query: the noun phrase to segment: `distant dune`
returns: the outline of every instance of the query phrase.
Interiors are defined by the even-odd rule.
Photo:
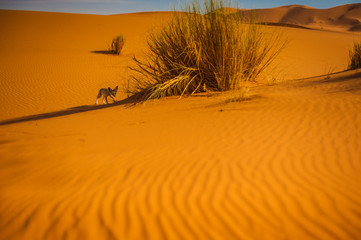
[[[319,29],[341,30],[354,31],[361,31],[361,2],[356,4],[349,4],[326,9],[317,9],[306,6],[298,5],[291,5],[267,9],[245,10],[241,10],[238,12],[249,16],[255,13],[255,16],[259,17],[259,21],[277,23],[282,23],[299,25]]]
[[[263,21],[275,23],[263,29],[277,31],[290,41],[257,86],[250,87],[248,98],[243,101],[233,101],[238,92],[199,94],[192,97],[169,97],[141,104],[121,91],[117,96],[119,101],[108,105],[93,105],[99,89],[105,87],[126,86],[131,75],[132,56],[143,57],[146,46],[146,34],[170,19],[170,13],[162,12],[126,14],[106,16],[0,10],[0,240],[7,240],[78,240],[191,239],[268,240],[291,239],[335,239],[352,240],[361,238],[361,70],[344,71],[347,65],[349,49],[361,36],[357,31],[360,17],[360,3],[322,10],[297,5],[256,11],[264,16]],[[110,42],[118,33],[126,37],[124,52],[118,57],[109,52]],[[314,30],[322,28],[336,31]]]

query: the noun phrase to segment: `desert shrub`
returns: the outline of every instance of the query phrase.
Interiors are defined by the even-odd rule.
[[[120,36],[115,37],[112,42],[111,47],[111,51],[115,54],[120,55],[125,43],[125,39],[123,35],[118,35]]]
[[[150,34],[147,40],[148,49],[143,59],[133,58],[137,66],[132,68],[136,73],[133,77],[134,85],[133,93],[139,93],[146,99],[159,98],[164,96],[190,94],[207,91],[223,91],[239,89],[244,81],[256,81],[259,76],[275,58],[284,45],[278,35],[261,25],[250,23],[249,19],[244,19],[237,13],[231,12],[232,7],[231,1],[213,0],[191,0],[188,4],[182,7],[182,12],[174,12],[172,20],[157,31]]]
[[[361,68],[361,42],[357,42],[359,43],[354,43],[353,49],[349,51],[349,64],[348,69],[352,70],[355,69]]]

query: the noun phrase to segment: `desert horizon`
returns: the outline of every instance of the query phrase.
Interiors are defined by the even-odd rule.
[[[0,185],[0,239],[302,239],[361,239],[361,112],[361,69],[350,69],[350,51],[361,38],[361,2],[323,9],[307,7],[301,4],[259,9],[229,9],[225,12],[232,17],[257,15],[257,22],[253,25],[268,37],[279,36],[280,51],[265,69],[251,81],[244,81],[241,89],[218,91],[204,76],[199,83],[187,82],[186,87],[172,96],[174,90],[166,92],[162,98],[145,100],[128,90],[137,64],[134,59],[150,64],[147,69],[158,70],[147,54],[151,33],[156,32],[171,21],[174,12],[159,11],[104,15],[15,10],[0,10],[0,69]],[[107,104],[96,100],[102,92],[114,91],[118,85],[115,101],[109,96]],[[118,36],[125,39],[118,55],[112,51],[112,41]],[[152,86],[137,93],[151,95]],[[183,94],[193,84],[192,94]]]

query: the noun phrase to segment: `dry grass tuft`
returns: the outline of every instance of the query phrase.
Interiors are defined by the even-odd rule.
[[[349,64],[348,69],[352,70],[361,68],[361,42],[357,42],[359,43],[354,43],[353,49],[349,51]]]
[[[120,55],[125,43],[125,39],[123,35],[118,35],[120,36],[115,37],[112,42],[111,47],[111,51],[115,54]]]
[[[173,95],[193,94],[198,92],[213,91],[224,91],[241,89],[244,82],[249,81],[256,81],[284,47],[285,43],[281,38],[267,27],[252,23],[248,25],[249,19],[244,19],[239,15],[228,11],[232,9],[231,1],[213,0],[191,0],[183,9],[184,12],[174,12],[172,21],[156,32],[151,33],[148,39],[148,51],[143,59],[134,58],[137,67],[131,69],[137,73],[133,77],[135,87],[131,92],[141,94],[145,100]]]

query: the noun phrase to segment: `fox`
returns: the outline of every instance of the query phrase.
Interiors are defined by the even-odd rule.
[[[107,98],[110,96],[113,100],[113,102],[115,102],[117,101],[113,98],[115,97],[118,90],[118,86],[117,86],[113,89],[109,88],[102,88],[100,89],[96,99],[95,105],[99,104],[98,103],[98,99],[103,96],[102,100],[103,104],[109,104]]]

